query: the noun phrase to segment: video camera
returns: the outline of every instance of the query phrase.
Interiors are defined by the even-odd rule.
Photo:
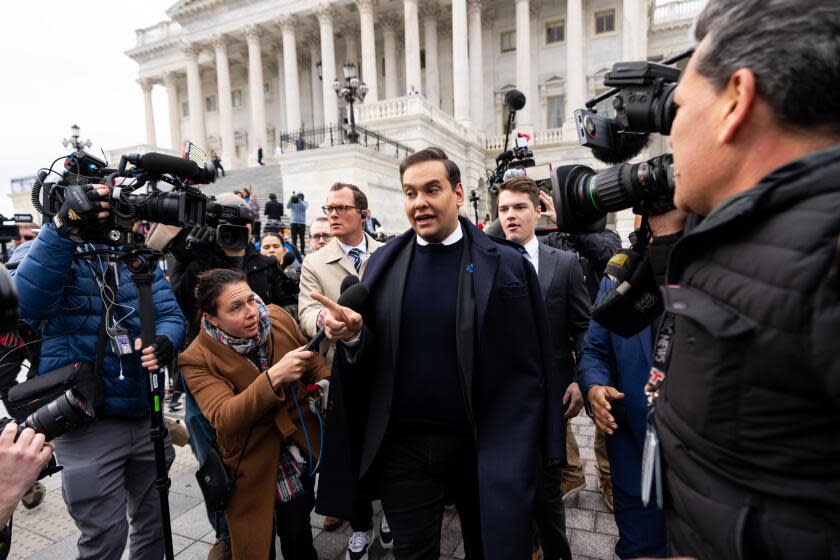
[[[122,155],[117,169],[109,168],[105,161],[81,149],[65,157],[63,174],[46,169],[39,172],[32,193],[32,204],[46,219],[54,220],[68,196],[84,198],[83,185],[104,184],[110,188],[110,214],[106,221],[84,224],[71,238],[78,242],[99,243],[117,246],[138,242],[133,230],[135,222],[140,220],[182,227],[205,224],[208,198],[192,185],[211,183],[217,178],[203,151],[191,143],[186,143],[183,158],[152,152],[143,154],[133,153]],[[163,192],[157,187],[161,182],[173,186],[171,192]],[[51,173],[59,173],[60,179],[55,182],[45,182]],[[148,183],[150,192],[144,194],[134,193]]]
[[[215,242],[220,248],[242,249],[247,247],[250,239],[250,234],[247,225],[254,222],[253,212],[246,206],[223,205],[217,202],[208,202],[205,228],[201,238],[197,237],[198,232],[194,230],[187,239],[187,249],[192,248],[198,242],[211,243]]]
[[[658,64],[650,62],[620,62],[606,75],[604,84],[615,88],[588,101],[585,109],[575,110],[575,121],[581,145],[591,148],[594,156],[602,162],[618,165],[596,172],[590,167],[579,165],[557,166],[550,177],[557,215],[557,226],[560,231],[579,232],[598,231],[607,213],[632,208],[635,213],[647,216],[663,214],[673,209],[674,176],[672,154],[665,154],[640,163],[622,163],[640,153],[647,145],[650,133],[669,134],[676,112],[673,97],[681,71],[669,65],[691,56],[692,48]],[[596,104],[613,96],[613,106],[616,112],[614,119],[598,114],[594,108]]]
[[[6,262],[10,258],[6,247],[9,242],[18,241],[21,237],[19,224],[33,222],[33,218],[31,214],[14,214],[13,218],[7,218],[0,214],[0,262]]]

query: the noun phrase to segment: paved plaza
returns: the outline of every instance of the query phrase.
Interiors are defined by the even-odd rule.
[[[609,512],[597,487],[593,446],[594,426],[588,418],[580,416],[573,420],[573,426],[585,465],[587,488],[576,496],[566,511],[571,546],[576,559],[612,559],[617,532],[612,516]],[[32,511],[20,506],[14,516],[15,527],[10,558],[14,560],[67,560],[75,557],[75,545],[79,534],[62,501],[59,475],[44,480],[48,493],[44,502]],[[201,495],[194,476],[197,465],[189,447],[176,447],[176,459],[170,471],[172,485],[169,500],[171,512],[174,549],[178,560],[204,560],[215,538],[206,516]],[[343,560],[350,531],[348,524],[333,532],[322,531],[322,517],[312,513],[312,526],[315,545],[322,560]],[[442,538],[441,559],[462,559],[464,555],[457,515],[447,510]],[[381,549],[377,540],[370,553],[370,560],[392,559],[394,555]],[[377,503],[375,509],[378,517],[379,508]],[[127,551],[122,558],[128,558]]]

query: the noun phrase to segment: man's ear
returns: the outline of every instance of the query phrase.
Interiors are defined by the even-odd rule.
[[[720,130],[719,139],[720,143],[731,143],[747,121],[756,99],[756,81],[754,73],[749,68],[739,68],[731,76],[722,94],[724,106],[723,125]]]

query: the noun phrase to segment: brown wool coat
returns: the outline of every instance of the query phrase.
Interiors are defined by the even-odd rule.
[[[197,404],[216,431],[217,448],[230,473],[235,472],[249,429],[253,428],[240,464],[234,487],[225,513],[230,529],[234,559],[267,558],[270,550],[278,464],[283,440],[291,437],[307,457],[307,449],[296,411],[286,386],[274,392],[265,374],[258,371],[248,360],[231,349],[217,342],[202,330],[199,335],[179,358],[179,364]],[[307,342],[294,319],[279,307],[268,305],[272,321],[272,335],[269,341],[270,362],[275,365],[287,352],[303,346]],[[305,385],[298,381],[297,391],[316,461],[321,435],[317,419],[304,403]],[[320,359],[304,377],[316,381],[328,376],[329,372]]]

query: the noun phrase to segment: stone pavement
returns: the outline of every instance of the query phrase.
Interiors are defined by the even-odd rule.
[[[611,560],[617,536],[617,529],[598,489],[593,447],[594,427],[591,421],[583,415],[572,420],[585,468],[587,488],[572,499],[566,511],[567,525],[575,558],[580,560],[597,559]],[[64,560],[74,558],[76,541],[79,534],[65,507],[60,491],[60,475],[43,480],[49,492],[44,502],[32,511],[20,506],[14,516],[15,527],[10,558],[14,560]],[[178,560],[204,560],[215,538],[206,516],[200,491],[194,477],[197,465],[189,447],[176,448],[176,459],[170,471],[172,483],[169,499],[171,513],[174,548]],[[322,517],[312,513],[312,523],[315,546],[322,560],[343,560],[350,531],[348,524],[333,532],[322,531]],[[447,559],[463,559],[464,555],[457,515],[447,510],[444,521],[440,558]],[[370,560],[389,560],[394,558],[390,551],[382,550],[377,540],[370,553]],[[380,510],[376,503],[377,522]],[[129,558],[127,552],[122,557]]]

